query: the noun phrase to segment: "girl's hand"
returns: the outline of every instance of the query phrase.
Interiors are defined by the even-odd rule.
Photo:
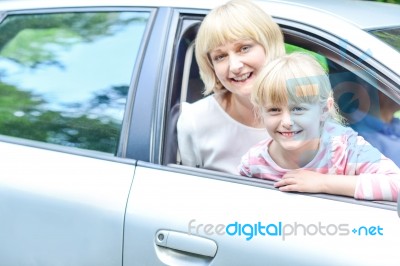
[[[288,192],[298,192],[319,193],[323,193],[341,195],[353,197],[354,195],[357,180],[358,176],[336,175],[324,174],[312,171],[299,169],[301,170],[294,170],[287,173],[283,176],[281,180],[273,185],[281,191]]]
[[[299,169],[301,170],[294,170],[287,173],[283,176],[281,180],[273,185],[281,191],[290,192],[297,192],[320,193],[326,193],[326,182],[328,178],[328,175],[312,171]]]

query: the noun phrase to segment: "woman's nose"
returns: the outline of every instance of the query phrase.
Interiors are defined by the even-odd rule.
[[[244,65],[240,58],[241,57],[239,57],[235,55],[231,55],[229,58],[229,63],[230,71],[234,74],[239,74],[241,71]]]

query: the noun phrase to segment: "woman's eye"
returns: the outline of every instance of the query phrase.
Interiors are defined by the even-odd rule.
[[[224,55],[216,55],[214,56],[213,57],[213,61],[217,62],[221,61],[224,57]]]
[[[248,52],[250,50],[251,46],[247,45],[245,47],[244,45],[241,49],[241,52]]]
[[[225,55],[223,54],[213,54],[215,55],[211,55],[211,60],[214,62],[218,62],[222,60],[223,58],[224,60]]]

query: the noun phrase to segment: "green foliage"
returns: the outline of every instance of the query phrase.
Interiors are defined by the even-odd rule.
[[[375,1],[381,2],[392,3],[396,4],[400,4],[400,0],[377,0]]]
[[[1,52],[1,56],[12,60],[29,67],[35,67],[40,62],[53,62],[55,58],[53,50],[58,46],[62,46],[65,50],[70,46],[74,38],[70,31],[62,31],[54,29],[24,29],[17,34],[4,48]],[[47,43],[52,43],[52,47],[45,47],[42,45]],[[64,34],[64,37],[59,35]]]
[[[394,29],[392,30],[380,31],[376,31],[372,32],[374,35],[383,40],[390,45],[399,51],[400,51],[400,37],[399,39],[400,34],[400,30]]]
[[[326,57],[323,56],[317,53],[292,44],[285,43],[285,50],[289,55],[289,53],[298,52],[306,53],[312,56],[319,62],[326,72],[329,72],[328,63]]]

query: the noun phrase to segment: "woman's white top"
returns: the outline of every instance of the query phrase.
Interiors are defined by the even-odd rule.
[[[238,165],[240,164],[241,158],[253,145],[268,137],[267,129],[249,127],[238,122],[228,115],[219,104],[213,95],[211,95],[192,104],[186,103],[182,103],[181,113],[177,125],[178,143],[181,159],[183,165],[192,166],[225,172],[234,174],[238,174]]]

